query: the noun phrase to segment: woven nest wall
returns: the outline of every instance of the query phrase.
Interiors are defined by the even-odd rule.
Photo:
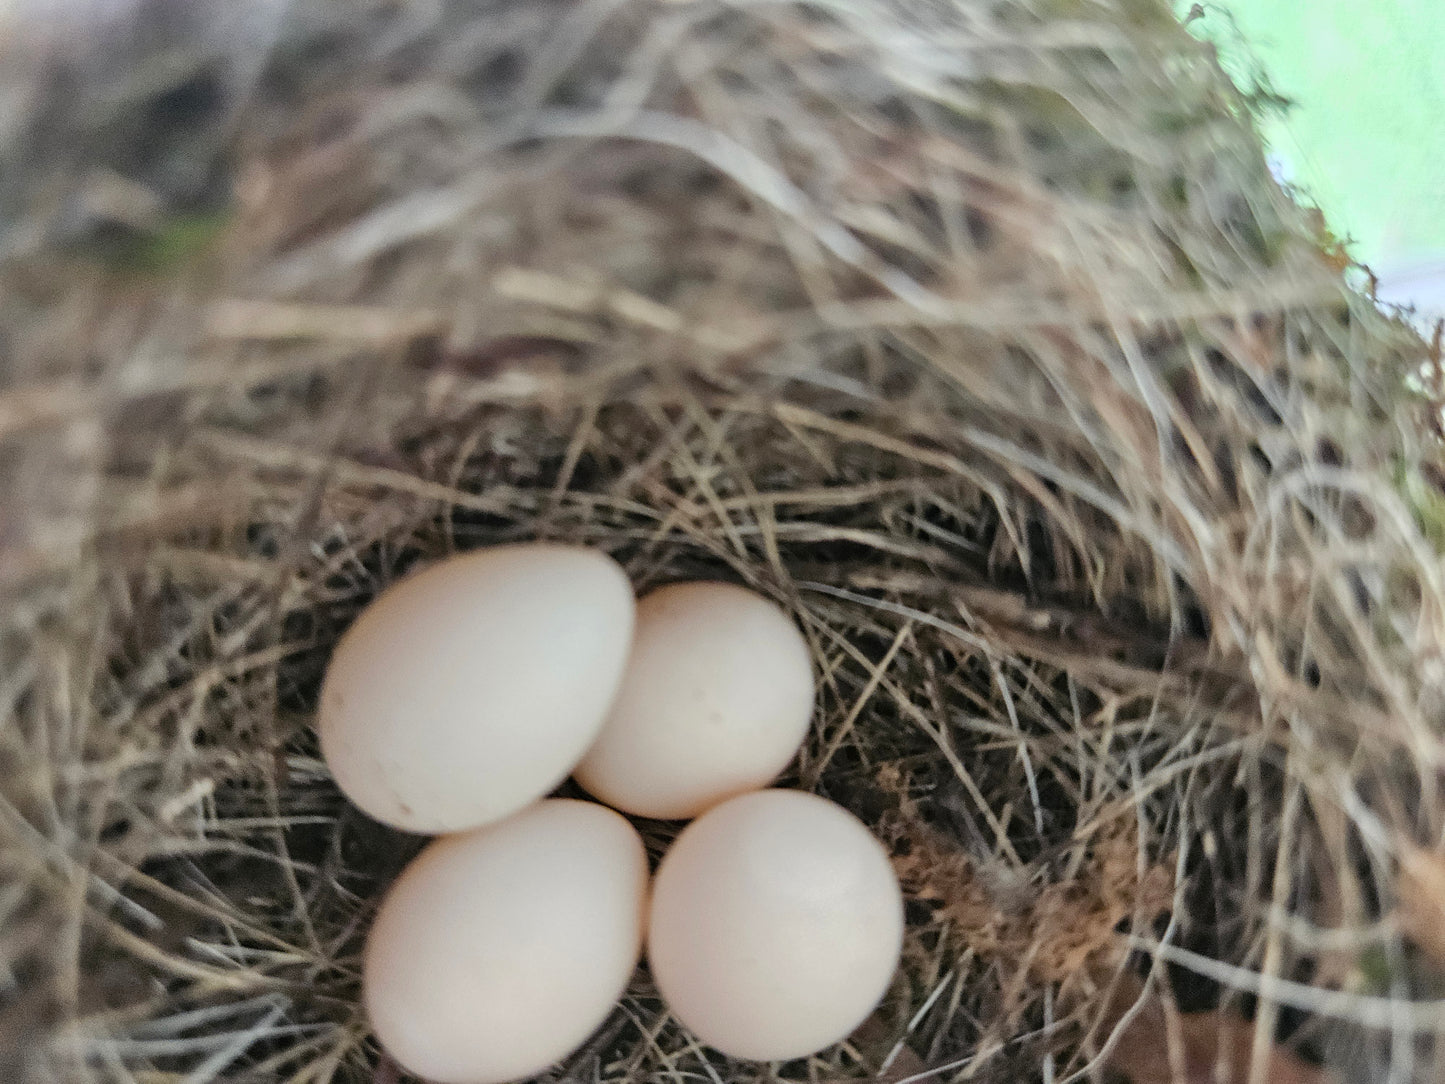
[[[6,382],[0,403],[0,1079],[22,1082],[386,1082],[406,1079],[374,1047],[357,1002],[359,948],[377,898],[420,842],[369,823],[338,795],[319,760],[311,722],[327,653],[361,606],[407,570],[467,548],[542,537],[604,548],[644,587],[684,576],[741,581],[785,605],[811,641],[822,690],[810,742],[785,782],[821,792],[859,814],[892,849],[909,905],[905,962],[884,1004],[849,1043],[786,1066],[728,1062],[669,1021],[643,968],[605,1028],[551,1081],[1431,1081],[1440,1071],[1445,913],[1441,658],[1445,516],[1428,345],[1346,289],[1330,238],[1271,181],[1246,97],[1157,0],[525,0],[292,4],[285,20],[241,27],[206,9],[153,3],[138,32],[52,40],[11,60],[40,77],[12,86],[0,317]],[[641,824],[655,859],[677,826]]]

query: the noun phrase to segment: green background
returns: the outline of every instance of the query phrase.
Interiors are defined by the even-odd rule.
[[[1349,241],[1351,254],[1385,274],[1407,266],[1445,273],[1445,0],[1216,0],[1189,24],[1193,32],[1218,44],[1227,69],[1247,86],[1262,69],[1276,91],[1295,103],[1281,115],[1264,121],[1264,134],[1281,173],[1322,209],[1333,233]],[[1179,15],[1186,15],[1194,4],[1178,1]]]

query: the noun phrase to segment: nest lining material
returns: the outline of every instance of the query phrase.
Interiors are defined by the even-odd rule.
[[[328,649],[363,604],[408,569],[465,548],[538,537],[596,545],[618,557],[641,587],[684,577],[732,578],[779,600],[807,632],[822,680],[821,710],[791,783],[852,808],[892,847],[910,901],[906,962],[885,1004],[852,1042],[805,1062],[766,1068],[723,1060],[667,1021],[644,970],[605,1029],[554,1075],[559,1080],[1208,1080],[1216,1061],[1248,1080],[1434,1080],[1442,1022],[1441,494],[1425,344],[1342,287],[1337,259],[1270,179],[1247,106],[1201,47],[1153,0],[758,3],[528,2],[295,4],[258,63],[251,41],[216,47],[198,22],[114,51],[113,65],[199,111],[181,139],[166,108],[123,135],[38,96],[13,145],[31,151],[7,243],[0,324],[12,361],[0,408],[3,725],[1,729],[0,1078],[19,1081],[395,1081],[357,1010],[357,955],[371,907],[418,842],[370,824],[341,801],[318,760],[310,723]],[[107,53],[74,46],[67,63],[106,75]],[[654,858],[676,829],[644,825]],[[164,79],[130,48],[172,57]]]

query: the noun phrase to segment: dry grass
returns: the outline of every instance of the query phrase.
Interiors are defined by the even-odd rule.
[[[1234,1045],[1216,1060],[1259,1084],[1288,1070],[1347,1082],[1436,1080],[1445,991],[1431,920],[1444,829],[1441,670],[1444,505],[1431,398],[1417,388],[1427,346],[1341,287],[1337,263],[1268,176],[1246,103],[1156,0],[385,3],[299,4],[262,72],[250,52],[191,50],[160,88],[225,137],[200,147],[41,109],[12,138],[30,151],[0,288],[7,387],[0,399],[0,705],[0,1077],[7,1081],[394,1081],[356,1007],[357,950],[376,897],[417,845],[350,812],[318,763],[310,719],[327,650],[360,606],[407,569],[457,550],[534,536],[583,542],[615,554],[642,587],[685,575],[740,580],[785,604],[810,637],[822,679],[821,710],[794,779],[853,808],[892,844],[910,895],[906,963],[884,1006],[850,1044],[780,1068],[729,1063],[668,1022],[644,972],[599,1037],[558,1072],[557,1081],[1078,1080],[1139,1071],[1139,1019],[1185,1038],[1170,1066],[1198,1057],[1200,1033]],[[209,154],[235,191],[225,218],[203,218],[207,186],[167,166]],[[76,158],[140,179],[158,208]],[[644,826],[655,854],[673,829]]]

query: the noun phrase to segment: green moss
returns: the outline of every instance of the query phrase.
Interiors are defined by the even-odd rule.
[[[94,253],[102,262],[117,270],[151,274],[165,274],[183,266],[206,249],[215,241],[231,219],[229,210],[178,215],[168,220],[155,231],[108,238],[93,245]]]
[[[1373,946],[1361,952],[1356,962],[1365,984],[1365,992],[1375,995],[1387,994],[1392,989],[1394,970],[1386,951],[1378,946]]]
[[[1403,462],[1397,462],[1394,473],[1394,486],[1410,510],[1422,534],[1437,551],[1445,552],[1445,495],[1414,467]]]

